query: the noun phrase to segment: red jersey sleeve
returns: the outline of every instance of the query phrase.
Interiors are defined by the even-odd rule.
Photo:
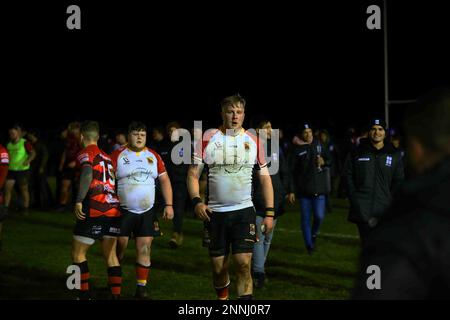
[[[6,149],[2,148],[1,150],[0,148],[0,166],[8,166],[9,164],[9,155]]]
[[[29,153],[33,150],[33,147],[31,143],[27,141],[26,140],[24,147],[25,145],[26,152]]]
[[[267,162],[265,156],[264,145],[259,137],[258,137],[254,135],[249,132],[246,133],[250,136],[250,138],[256,143],[257,151],[257,158],[256,160],[259,167],[259,168],[263,168],[267,166]]]
[[[257,160],[260,167],[261,168],[266,167],[267,165],[266,157],[265,156],[264,145],[259,138],[258,140],[257,138]]]
[[[78,154],[77,159],[77,164],[80,168],[81,167],[84,165],[88,165],[92,166],[94,156],[93,155],[91,151],[87,148],[85,148]]]
[[[164,163],[162,159],[158,153],[153,150],[149,150],[153,153],[157,160],[157,166],[158,176],[166,172],[165,164]]]
[[[125,148],[126,147],[122,147],[114,151],[110,154],[110,156],[113,166],[116,171],[117,167],[117,161],[120,154]]]
[[[203,136],[202,140],[196,141],[198,142],[194,145],[193,162],[194,163],[201,163],[203,159],[203,155],[204,151],[208,144],[210,140],[219,130],[217,129],[213,129],[211,130],[207,130]]]

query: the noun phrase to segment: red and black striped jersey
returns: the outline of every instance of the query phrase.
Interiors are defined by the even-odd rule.
[[[87,165],[92,166],[93,174],[93,178],[87,195],[83,202],[83,207],[86,205],[88,206],[82,210],[91,217],[97,217],[102,216],[115,217],[120,216],[119,205],[119,201],[115,191],[115,175],[113,165],[110,157],[95,145],[89,145],[80,152],[77,158],[78,165],[81,167]]]
[[[0,190],[3,188],[7,174],[8,170],[9,162],[9,156],[8,152],[6,148],[0,144]]]

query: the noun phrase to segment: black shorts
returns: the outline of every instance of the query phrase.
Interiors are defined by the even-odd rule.
[[[16,181],[19,186],[27,185],[29,182],[29,170],[19,171],[15,171],[9,170],[7,176],[7,180],[12,180]]]
[[[91,239],[98,240],[102,239],[104,236],[115,237],[119,236],[120,230],[121,217],[111,217],[102,216],[98,217],[88,217],[84,220],[77,219],[76,224],[74,230],[74,235],[79,236],[86,237]]]
[[[227,256],[230,252],[230,246],[232,254],[245,253],[252,253],[254,245],[256,241],[256,213],[254,207],[249,207],[244,209],[227,212],[213,212],[209,221],[204,222],[204,237],[203,244],[209,248],[209,255],[212,257]]]
[[[120,236],[130,237],[132,234],[136,237],[156,237],[161,235],[158,218],[157,217],[156,212],[153,208],[143,213],[139,214],[133,213],[121,208],[122,217],[121,226],[121,231]]]

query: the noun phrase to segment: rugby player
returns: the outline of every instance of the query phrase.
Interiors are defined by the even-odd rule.
[[[155,180],[158,179],[165,202],[163,219],[172,219],[174,214],[173,210],[171,182],[160,155],[151,149],[146,147],[147,128],[142,122],[133,122],[129,125],[128,134],[128,145],[113,152],[111,156],[116,172],[118,184],[118,193],[122,214],[121,233],[118,241],[117,254],[119,259],[123,259],[130,236],[134,235],[136,243],[136,275],[137,283],[135,297],[139,299],[148,298],[147,284],[151,263],[150,255],[153,238],[161,235],[157,214],[154,208],[155,196]]]
[[[221,103],[223,125],[205,135],[203,141],[197,145],[193,155],[194,164],[190,165],[188,173],[188,190],[194,206],[196,215],[205,222],[204,237],[205,243],[208,247],[213,269],[213,283],[219,300],[225,300],[229,298],[228,288],[230,284],[229,270],[229,256],[231,252],[237,273],[237,291],[238,299],[249,300],[253,299],[253,284],[251,274],[251,262],[253,249],[256,238],[256,215],[252,200],[252,173],[255,166],[259,172],[258,177],[260,181],[262,193],[265,200],[265,216],[262,223],[265,232],[269,232],[273,229],[274,199],[272,184],[261,144],[254,135],[243,129],[242,125],[245,117],[245,101],[239,94],[225,98]],[[206,204],[201,200],[199,192],[199,178],[205,163],[208,171],[208,186]]]
[[[110,157],[97,147],[99,136],[99,126],[97,122],[89,121],[82,124],[81,129],[81,143],[83,148],[77,158],[77,165],[81,167],[80,184],[74,211],[76,216],[76,225],[74,230],[72,256],[74,264],[79,266],[81,273],[81,287],[79,293],[79,300],[90,299],[89,286],[89,272],[86,254],[89,248],[94,244],[96,240],[100,240],[103,254],[108,267],[108,281],[113,299],[119,299],[121,292],[122,272],[116,253],[117,237],[120,231],[120,219],[119,202],[115,192],[115,175]]]
[[[0,144],[0,252],[2,248],[2,222],[6,219],[7,213],[7,208],[4,206],[3,201],[3,190],[8,171],[9,161],[9,156],[7,150],[4,146]]]

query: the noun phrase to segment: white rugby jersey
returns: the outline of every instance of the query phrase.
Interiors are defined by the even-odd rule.
[[[155,199],[155,180],[160,176],[166,173],[165,165],[160,156],[153,150],[146,148],[139,152],[132,151],[126,147],[122,147],[111,154],[112,159],[116,174],[116,178],[118,191],[118,195],[121,207],[133,213],[140,214],[149,210],[153,207]]]
[[[213,211],[220,212],[225,212],[243,209],[253,206],[252,197],[252,172],[255,165],[261,169],[267,165],[265,159],[262,145],[255,136],[243,129],[236,136],[226,135],[224,129],[218,129],[211,132],[196,148],[193,156],[195,164],[201,161],[208,167],[208,176],[207,201],[208,205]]]

